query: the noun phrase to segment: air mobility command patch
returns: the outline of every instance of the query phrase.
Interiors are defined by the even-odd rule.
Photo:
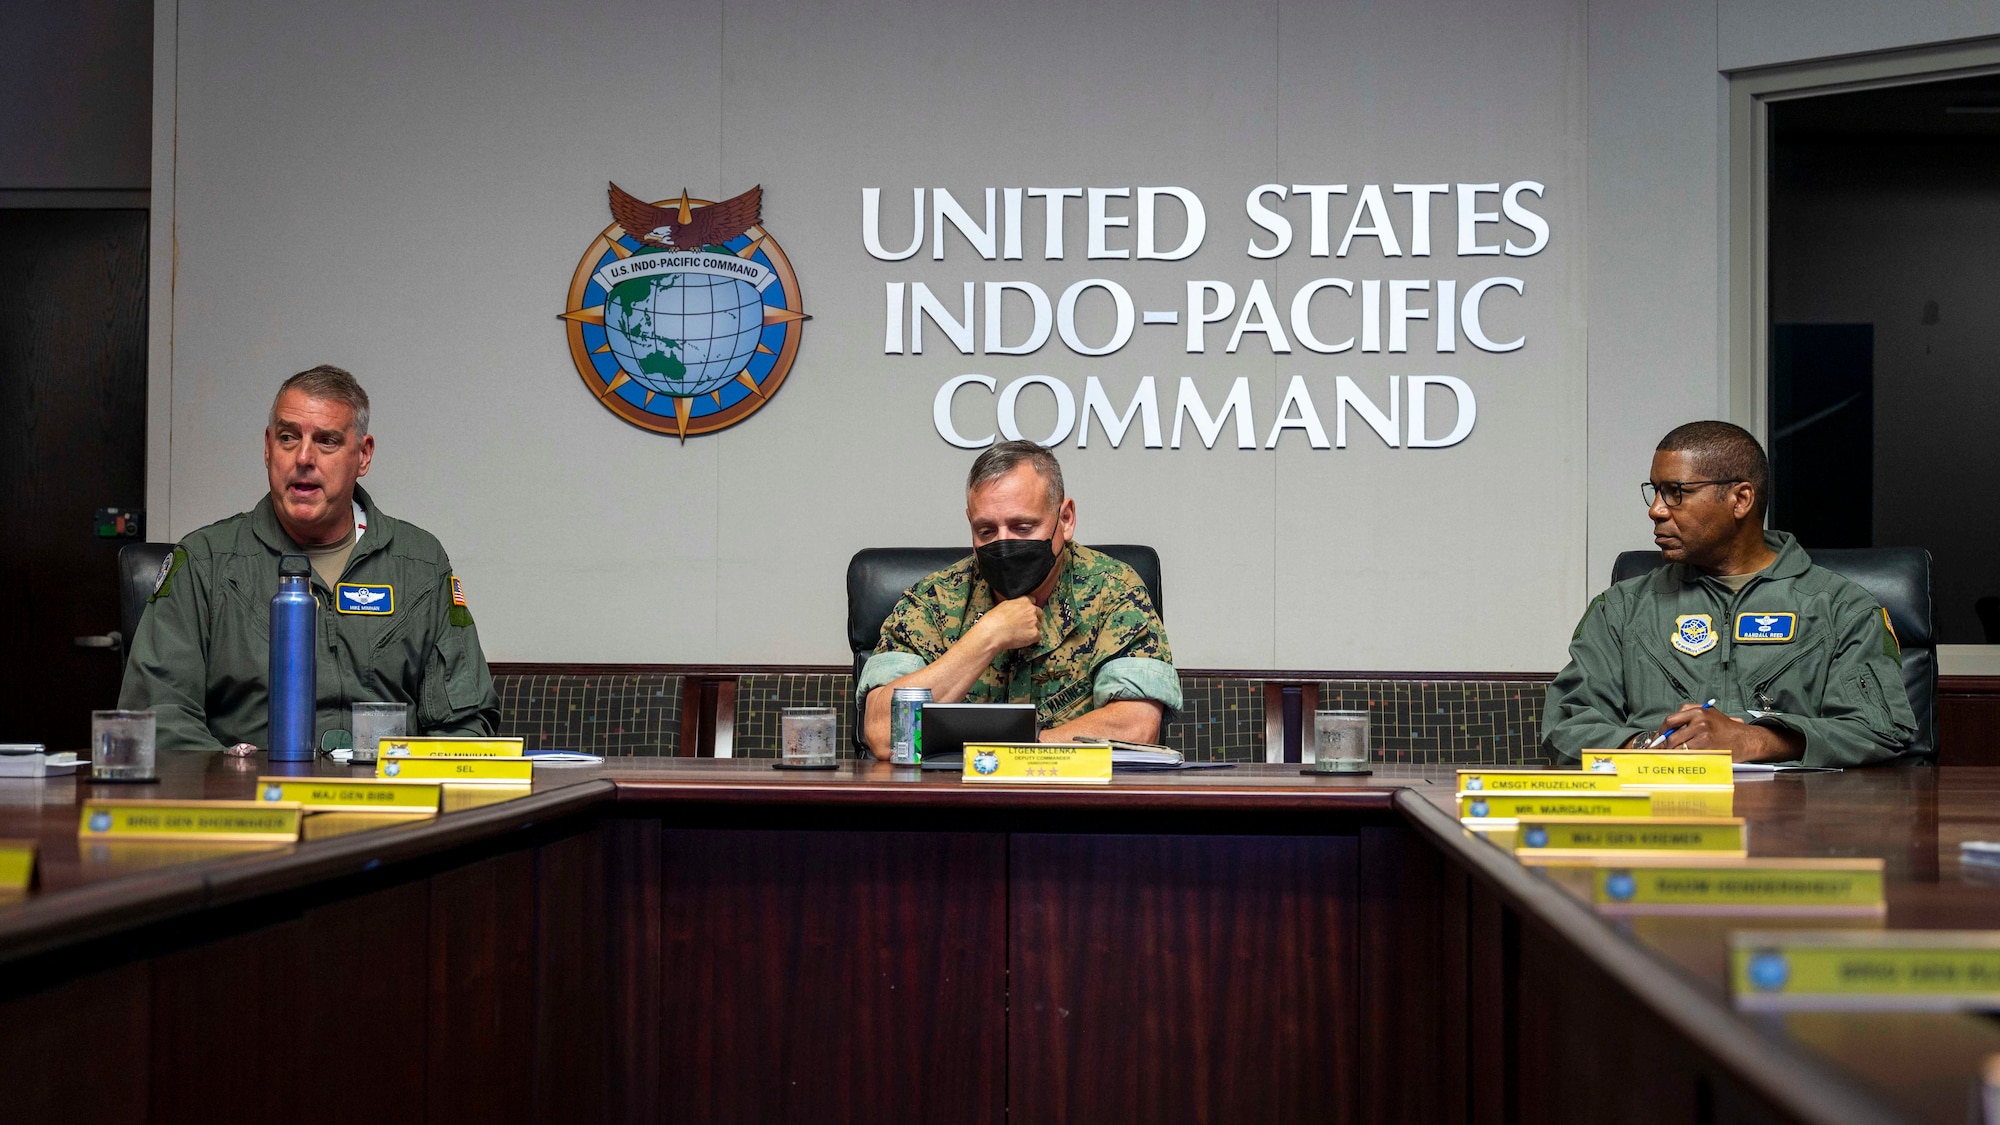
[[[364,615],[391,615],[394,610],[394,586],[387,584],[338,583],[335,589],[336,611],[343,614]]]
[[[1734,639],[1739,643],[1790,643],[1796,638],[1797,614],[1792,612],[1754,613],[1746,612],[1737,615]]]
[[[187,554],[183,548],[177,546],[170,551],[169,555],[162,560],[153,591],[147,600],[148,605],[171,595],[173,577],[186,562]]]
[[[1707,614],[1691,614],[1677,616],[1674,632],[1670,638],[1672,646],[1683,653],[1692,656],[1697,656],[1714,648],[1717,642],[1711,616]]]

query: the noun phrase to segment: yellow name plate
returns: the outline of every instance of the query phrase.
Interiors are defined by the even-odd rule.
[[[485,758],[518,758],[524,755],[525,739],[518,737],[500,737],[404,736],[382,738],[378,745],[378,757]]]
[[[440,808],[440,787],[437,783],[355,779],[259,777],[256,791],[258,803],[295,803],[308,812],[337,811],[383,811],[414,815],[435,814]]]
[[[1112,747],[1108,744],[979,743],[965,745],[962,779],[971,782],[1001,782],[1013,784],[1108,784],[1112,778]]]
[[[448,783],[443,785],[442,811],[448,813],[500,803],[531,794],[532,786],[526,782],[509,783],[497,782],[453,784]]]
[[[379,757],[377,764],[377,776],[381,778],[400,778],[405,780],[446,781],[458,783],[524,783],[532,780],[533,761],[521,757],[459,758],[437,757]]]
[[[1598,865],[1592,875],[1591,901],[1607,914],[1880,914],[1885,910],[1883,864],[1880,858],[1711,860],[1690,856],[1671,860],[1632,859]]]
[[[1585,750],[1582,754],[1582,768],[1587,772],[1599,772],[1616,775],[1624,786],[1715,786],[1734,787],[1732,757],[1727,753],[1697,752],[1646,752]]]
[[[27,891],[32,883],[35,862],[36,846],[32,840],[0,840],[0,893],[18,893]]]
[[[1778,931],[1732,933],[1731,972],[1735,1004],[1742,1010],[1854,1009],[1935,1011],[1971,1008],[2000,1009],[2000,933],[1989,931]]]
[[[1652,813],[1652,797],[1642,793],[1615,792],[1567,795],[1561,794],[1463,794],[1458,798],[1461,820],[1494,820],[1513,821],[1523,817],[1555,818],[1642,817]]]
[[[1686,818],[1697,817],[1720,818],[1733,816],[1734,788],[1676,788],[1670,787],[1636,788],[1628,787],[1627,792],[1647,792],[1653,797],[1653,812],[1655,816]]]
[[[1747,826],[1741,818],[1617,818],[1569,819],[1521,817],[1513,846],[1523,863],[1601,855],[1620,857],[1651,855],[1670,856],[1691,852],[1706,856],[1741,858],[1746,855]]]
[[[1510,771],[1458,770],[1458,793],[1539,793],[1614,792],[1623,788],[1623,782],[1614,774],[1576,770],[1532,770]]]
[[[302,820],[302,839],[309,841],[329,838],[382,828],[422,823],[425,816],[373,811],[332,811],[310,813]]]
[[[299,839],[302,810],[297,803],[268,803],[256,801],[196,801],[122,800],[118,801],[88,801],[82,806],[78,834],[83,839],[245,842],[291,842]]]

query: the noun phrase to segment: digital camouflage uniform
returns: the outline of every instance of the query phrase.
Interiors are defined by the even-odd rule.
[[[1182,697],[1166,634],[1145,586],[1131,567],[1101,552],[1072,543],[1065,547],[1058,578],[1043,612],[1041,641],[1035,646],[1001,653],[965,694],[965,703],[1033,702],[1041,730],[1055,727],[1115,700],[1150,700],[1162,704],[1170,714],[1180,708]],[[864,706],[868,691],[919,670],[941,657],[997,600],[978,570],[975,556],[969,557],[917,581],[902,597],[885,620],[877,650],[866,663],[856,689],[856,701]]]
[[[192,532],[175,548],[134,636],[118,706],[156,711],[157,745],[163,749],[212,750],[242,742],[268,749],[268,682],[270,603],[278,588],[280,556],[301,553],[279,524],[268,494],[253,509]],[[351,596],[345,601],[367,612],[341,612],[335,595],[315,572],[310,581],[319,607],[315,737],[349,728],[349,706],[356,701],[409,702],[412,733],[492,734],[498,717],[498,698],[470,613],[442,545],[427,531],[383,514],[358,487],[355,496],[367,514],[367,529],[357,542],[337,585],[389,593],[365,606]]]
[[[1685,564],[1671,564],[1612,586],[1588,606],[1570,644],[1570,662],[1551,684],[1546,699],[1542,746],[1562,761],[1576,761],[1583,750],[1617,748],[1642,731],[1651,736],[1680,705],[1716,699],[1717,708],[1734,719],[1796,731],[1805,737],[1804,763],[1817,766],[1859,766],[1893,757],[1915,736],[1916,726],[1900,671],[1900,649],[1885,612],[1865,589],[1812,561],[1789,533],[1766,531],[1765,541],[1779,556],[1739,592]]]

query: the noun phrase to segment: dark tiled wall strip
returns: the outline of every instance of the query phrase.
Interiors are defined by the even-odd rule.
[[[1422,764],[1490,764],[1536,761],[1545,683],[1538,680],[1438,680],[1349,680],[1316,682],[1320,708],[1370,710],[1373,755],[1383,761]],[[678,675],[504,675],[497,677],[501,699],[501,733],[526,737],[529,749],[575,749],[612,756],[675,754],[681,737],[682,681]],[[1264,685],[1261,681],[1184,675],[1184,706],[1164,738],[1194,760],[1262,761],[1265,737]],[[734,717],[734,753],[746,757],[774,757],[778,749],[778,717],[786,706],[831,706],[838,717],[840,745],[849,745],[853,717],[852,676],[844,674],[751,674],[738,676]]]

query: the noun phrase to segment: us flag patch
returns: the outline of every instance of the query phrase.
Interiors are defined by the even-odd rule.
[[[453,605],[469,608],[465,596],[462,581],[454,575],[450,577]]]

